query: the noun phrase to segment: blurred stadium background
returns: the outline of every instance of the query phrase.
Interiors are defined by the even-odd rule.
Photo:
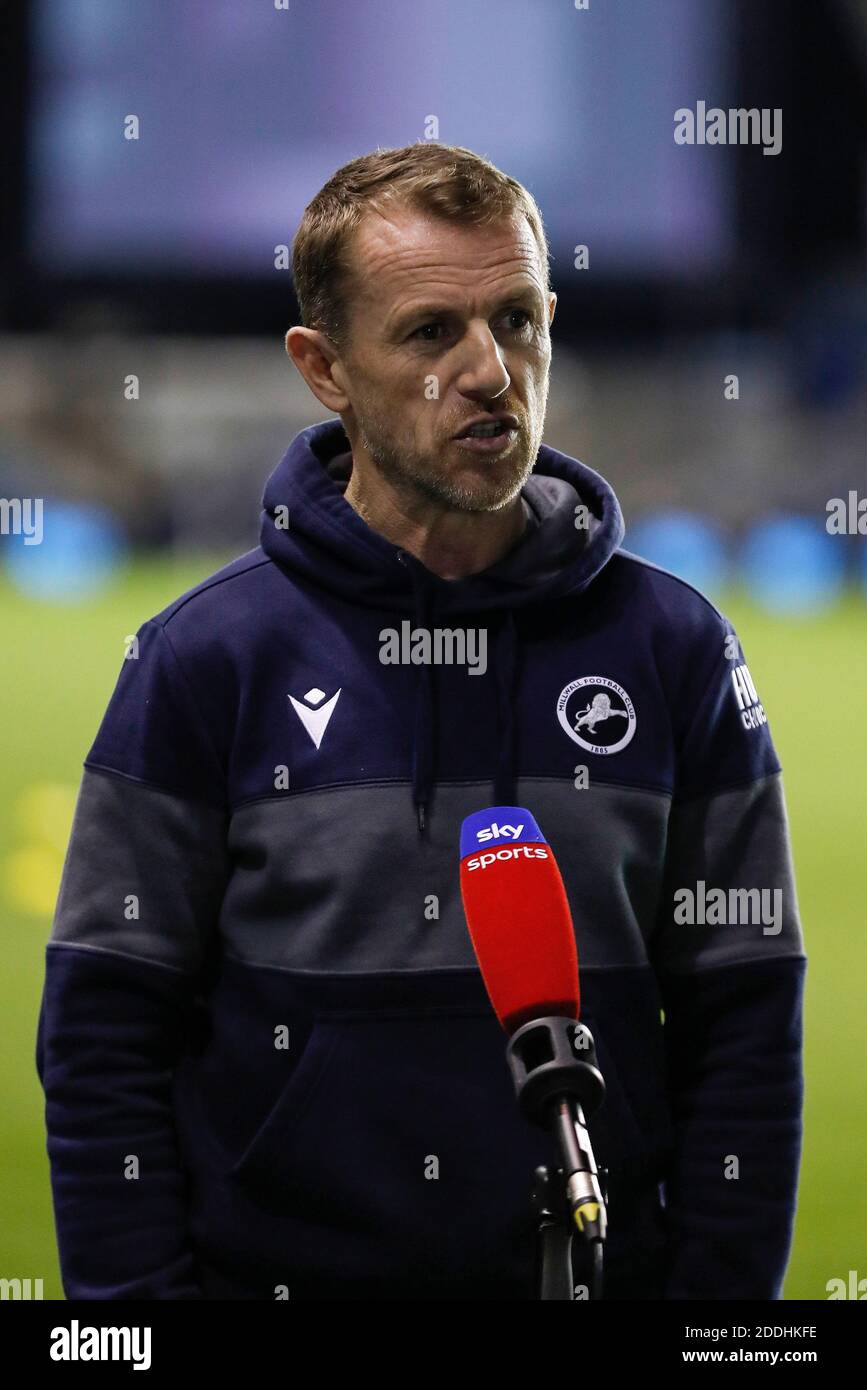
[[[9,78],[0,97],[6,135],[0,262],[0,498],[44,498],[43,543],[0,534],[0,627],[5,677],[0,685],[0,979],[9,1040],[0,1057],[0,1277],[44,1278],[46,1297],[61,1298],[34,1043],[44,954],[81,766],[118,673],[125,637],[172,598],[257,541],[261,485],[297,430],[325,416],[284,357],[281,336],[296,317],[289,272],[280,261],[304,205],[337,165],[371,148],[433,136],[483,152],[532,188],[547,222],[558,305],[547,440],[603,473],[621,496],[629,547],[698,584],[736,623],[784,765],[808,955],[806,1133],[798,1224],[785,1297],[823,1300],[829,1278],[867,1275],[865,1177],[865,828],[867,824],[867,538],[826,531],[829,499],[867,496],[867,266],[865,252],[867,7],[850,0],[658,0],[652,7],[621,0],[580,11],[568,0],[356,4],[324,0],[314,6],[233,0],[23,0],[2,15]],[[782,149],[674,145],[673,112],[697,104],[782,109]],[[140,117],[139,140],[123,138],[128,115]],[[574,266],[577,245],[589,247],[589,269]]]

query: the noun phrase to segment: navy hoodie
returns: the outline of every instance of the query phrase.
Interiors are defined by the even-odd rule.
[[[495,804],[529,807],[556,853],[574,915],[583,1003],[608,1091],[589,1127],[598,1163],[608,1171],[607,1299],[778,1299],[791,1244],[801,1142],[803,949],[779,763],[756,686],[728,620],[692,586],[620,548],[625,526],[614,492],[595,471],[544,444],[523,494],[527,529],[505,559],[474,577],[446,582],[368,527],[343,496],[352,456],[339,419],[300,432],[266,485],[260,547],[230,564],[140,627],[86,761],[47,956],[37,1040],[61,1267],[67,1297],[105,1299],[534,1298],[535,1227],[529,1198],[534,1166],[557,1161],[552,1139],[519,1114],[498,1026],[474,958],[459,895],[459,829],[467,814]],[[383,660],[390,633],[406,643],[421,631],[484,633],[484,658],[463,664]]]

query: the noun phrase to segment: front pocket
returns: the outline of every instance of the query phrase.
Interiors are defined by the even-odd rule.
[[[316,1020],[298,1061],[276,1102],[238,1160],[230,1170],[230,1176],[243,1183],[260,1183],[276,1176],[276,1170],[285,1163],[334,1057],[341,1039],[340,1031],[326,1020]]]
[[[252,1204],[273,1216],[292,1219],[294,1250],[310,1248],[311,1260],[343,1259],[345,1234],[352,1232],[359,1240],[358,1250],[377,1250],[376,1260],[396,1274],[416,1265],[429,1277],[457,1277],[465,1263],[495,1270],[521,1269],[532,1256],[533,1225],[530,1196],[535,1168],[555,1156],[548,1135],[522,1118],[505,1057],[506,1038],[492,1012],[380,1011],[375,1014],[330,1014],[314,1028],[309,1051],[231,1174]]]

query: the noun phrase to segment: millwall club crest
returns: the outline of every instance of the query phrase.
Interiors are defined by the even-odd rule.
[[[587,676],[573,681],[561,692],[557,704],[557,715],[562,728],[572,740],[588,751],[602,755],[609,755],[620,751],[630,743],[635,732],[636,718],[633,703],[624,689],[614,681],[602,676]]]

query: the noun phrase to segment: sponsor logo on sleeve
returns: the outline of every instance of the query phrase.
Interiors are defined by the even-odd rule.
[[[731,680],[743,727],[749,731],[767,723],[767,718],[748,668],[745,664],[739,664],[731,670]]]

